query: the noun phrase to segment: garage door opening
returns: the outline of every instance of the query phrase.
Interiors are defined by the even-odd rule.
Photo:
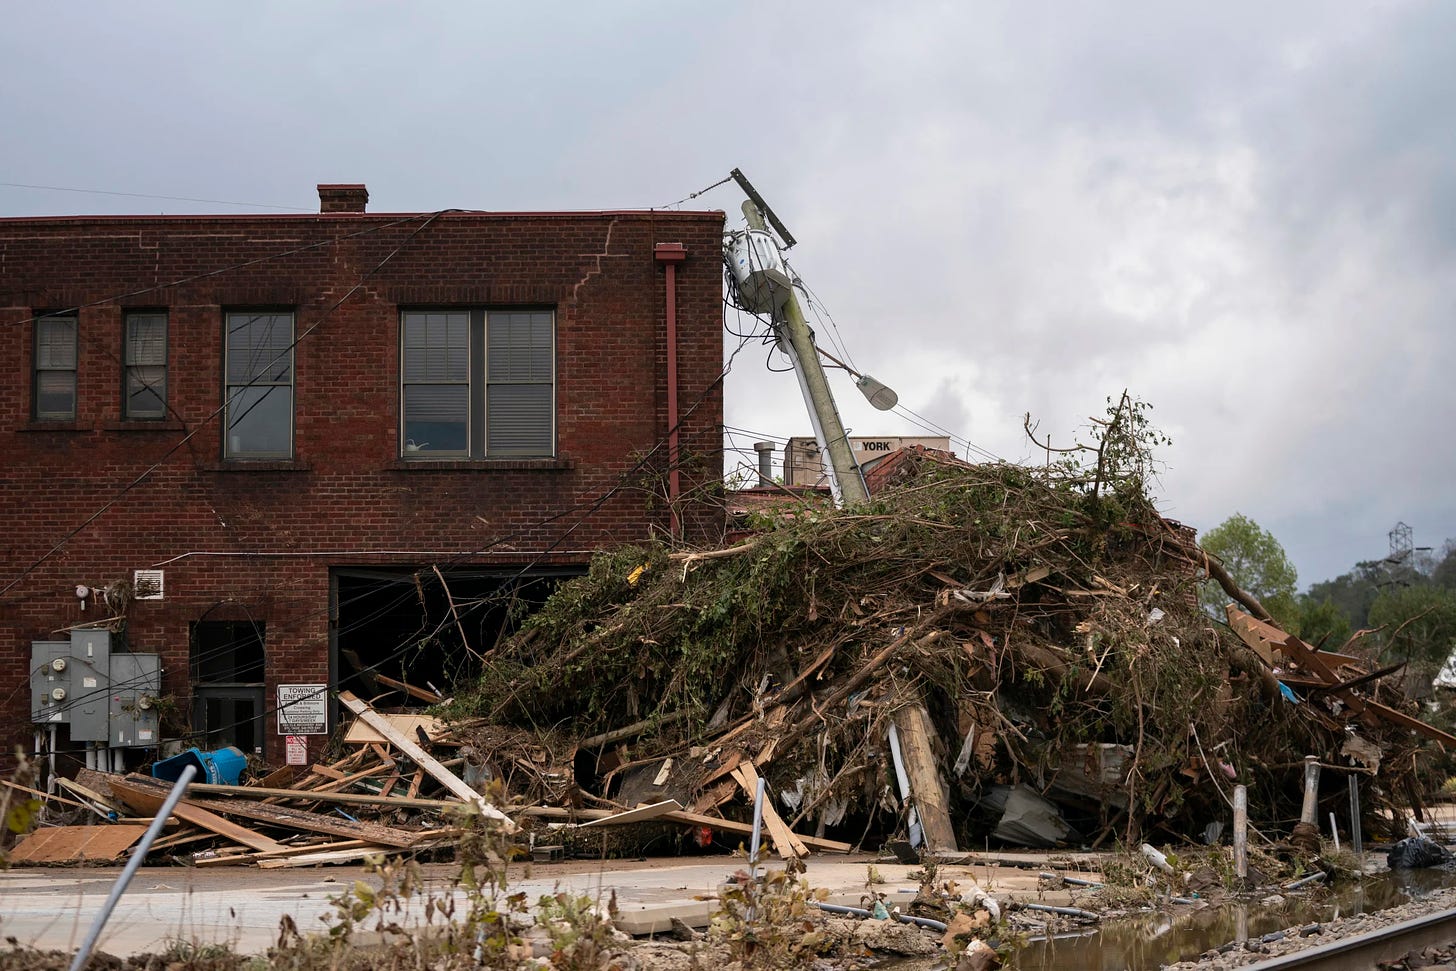
[[[584,568],[538,568],[526,573],[509,568],[436,571],[429,569],[334,568],[332,575],[331,662],[336,686],[365,698],[378,698],[384,705],[419,705],[439,696],[450,696],[457,685],[479,675],[479,658],[544,602],[562,579],[584,573]]]

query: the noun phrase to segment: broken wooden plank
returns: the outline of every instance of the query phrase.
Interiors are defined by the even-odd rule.
[[[657,819],[710,828],[741,835],[751,835],[753,826],[749,823],[685,811],[667,812]],[[577,809],[562,807],[528,807],[519,811],[524,816],[554,820],[575,822],[602,818],[616,813],[612,810]],[[849,853],[854,848],[851,844],[819,837],[801,835],[797,837],[810,849],[836,853]]]
[[[234,796],[252,799],[267,797],[270,801],[274,799],[353,805],[377,806],[383,808],[407,808],[431,810],[459,809],[459,800],[449,800],[378,795],[367,793],[322,792],[313,790],[274,789],[259,787],[195,783],[189,786],[189,792],[204,795]]]
[[[1372,700],[1359,696],[1349,686],[1343,686],[1336,668],[1346,663],[1357,662],[1356,658],[1325,651],[1317,651],[1295,636],[1239,611],[1231,605],[1226,610],[1231,626],[1241,639],[1272,665],[1272,650],[1277,650],[1324,681],[1323,688],[1347,704],[1351,710],[1369,724],[1374,720],[1384,721],[1416,732],[1445,746],[1456,746],[1456,737],[1420,720]]]
[[[203,810],[209,813],[240,817],[272,826],[349,838],[366,839],[380,844],[402,847],[412,847],[421,837],[420,832],[404,830],[375,823],[353,820],[339,816],[310,812],[282,805],[265,803],[251,798],[217,799],[186,798],[178,806]],[[124,784],[128,787],[156,798],[159,789],[164,796],[166,790],[162,785],[155,788],[146,785],[150,781],[129,775]],[[238,839],[237,841],[261,850],[275,850],[283,845],[270,840],[270,845],[257,845]],[[119,784],[113,781],[112,788],[116,790]],[[188,817],[174,811],[181,818]]]
[[[402,753],[407,756],[455,795],[477,806],[482,815],[495,819],[503,825],[507,832],[514,832],[516,828],[512,821],[489,803],[478,793],[407,736],[399,731],[386,719],[373,710],[370,706],[348,691],[342,691],[339,697],[342,703],[379,733]]]
[[[291,868],[320,865],[322,864],[352,862],[374,856],[400,852],[399,848],[394,848],[376,845],[357,848],[325,851],[289,857],[276,857],[258,860],[259,869]]]
[[[9,852],[10,864],[23,864],[89,861],[106,862],[114,860],[140,839],[147,829],[146,825],[117,824],[104,826],[70,826],[42,828],[26,836]]]
[[[297,774],[297,767],[286,765],[271,772],[259,779],[255,780],[255,786],[263,788],[276,788],[285,786],[294,780]]]
[[[661,786],[665,784],[670,776],[674,761],[672,757],[668,757],[663,762],[660,769],[652,781],[652,786]]]
[[[444,697],[435,692],[422,688],[382,675],[376,671],[373,679],[379,683],[403,692],[412,697],[430,704],[438,704],[444,701]]]
[[[655,804],[642,806],[623,812],[593,820],[584,824],[579,828],[602,827],[647,821],[674,811],[681,811],[683,807],[675,800],[666,800]]]
[[[322,793],[341,790],[359,781],[372,776],[385,774],[395,767],[395,762],[391,759],[387,764],[375,765],[348,775],[342,778],[319,786],[312,791],[316,793]]]
[[[401,733],[411,738],[415,738],[417,729],[422,728],[434,743],[438,737],[447,733],[448,727],[444,721],[433,716],[422,714],[394,714],[375,712],[377,717],[384,719]],[[347,729],[344,740],[346,744],[367,745],[383,743],[389,740],[367,722],[356,718]]]
[[[762,805],[762,819],[768,830],[777,852],[784,859],[807,856],[810,850],[801,840],[796,837],[778,814],[771,797],[767,793]],[[745,761],[733,770],[733,776],[751,800],[755,799],[759,778],[751,762]]]
[[[732,780],[724,780],[705,790],[692,805],[691,811],[700,813],[718,807],[729,801],[738,790],[736,782]]]
[[[292,846],[276,851],[247,852],[230,854],[205,851],[192,855],[192,865],[200,867],[216,867],[258,862],[263,860],[287,858],[314,853],[365,848],[381,851],[385,849],[365,840],[345,840]]]
[[[692,825],[702,825],[728,832],[750,835],[753,828],[751,824],[683,811],[666,814],[660,818],[666,820],[686,823]],[[840,853],[848,853],[854,848],[850,844],[818,837],[796,835],[797,839],[811,849]]]
[[[0,784],[12,789],[25,792],[47,801],[53,801],[79,808],[86,809],[93,812],[97,812],[97,808],[85,803],[41,791],[7,780],[0,779]]]
[[[950,817],[948,794],[934,750],[935,732],[926,707],[918,703],[905,706],[898,711],[895,718],[913,802],[925,836],[927,847],[931,853],[958,853],[953,822]]]
[[[173,808],[172,815],[192,825],[224,837],[234,842],[260,850],[282,849],[282,843],[228,820],[205,808],[182,800]],[[110,781],[111,791],[135,811],[155,814],[160,810],[170,788],[164,785],[150,786],[139,784],[130,779]]]

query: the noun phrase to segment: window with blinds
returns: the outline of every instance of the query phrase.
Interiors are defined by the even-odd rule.
[[[225,369],[226,389],[224,435],[224,456],[229,459],[270,458],[291,458],[293,445],[294,380],[293,361],[294,317],[291,312],[230,312],[225,315]]]
[[[74,421],[77,413],[77,319],[73,316],[40,316],[35,322],[33,417],[45,421]]]
[[[126,315],[124,335],[123,418],[127,420],[160,420],[166,416],[167,371],[167,316],[165,312],[133,312]]]
[[[406,458],[494,458],[551,457],[555,451],[554,375],[554,313],[548,310],[414,310],[401,313],[401,454]]]

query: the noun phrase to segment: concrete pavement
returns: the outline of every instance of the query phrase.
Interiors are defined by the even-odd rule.
[[[101,939],[100,949],[122,956],[164,949],[170,940],[229,944],[242,953],[260,953],[276,940],[280,918],[290,916],[302,931],[324,929],[323,919],[335,913],[328,899],[361,879],[375,886],[379,880],[357,865],[300,869],[150,867],[141,869],[118,905]],[[671,916],[701,927],[716,908],[716,901],[697,898],[711,895],[744,861],[728,856],[660,859],[648,862],[588,861],[511,866],[510,890],[525,892],[529,901],[558,890],[605,899],[615,889],[625,931],[642,934],[667,930]],[[83,940],[121,868],[18,868],[0,872],[0,936],[17,938],[22,945],[69,950]],[[870,863],[885,881],[872,889],[896,896],[913,894],[916,882],[907,875],[919,868],[877,861],[871,856],[810,858],[806,876],[813,887],[827,889],[835,902],[857,904],[865,886]],[[1067,892],[1037,893],[1035,870],[981,865],[940,867],[941,878],[965,884],[976,882],[1000,898],[1042,899],[1050,903],[1068,903]],[[426,865],[427,886],[439,895],[448,894],[452,865]],[[423,899],[400,922],[423,926]]]

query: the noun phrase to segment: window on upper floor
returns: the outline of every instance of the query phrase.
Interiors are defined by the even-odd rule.
[[[554,314],[548,310],[410,310],[401,313],[401,453],[407,458],[502,458],[547,457],[555,455]]]
[[[77,318],[72,315],[42,315],[35,319],[34,345],[33,418],[43,421],[74,421],[77,413]]]
[[[224,456],[229,459],[292,458],[293,449],[294,387],[293,347],[294,339],[294,316],[291,312],[269,311],[248,311],[225,313],[225,363]]]
[[[167,313],[159,311],[127,312],[124,323],[123,383],[123,400],[122,417],[126,420],[161,420],[166,414],[167,374]]]

